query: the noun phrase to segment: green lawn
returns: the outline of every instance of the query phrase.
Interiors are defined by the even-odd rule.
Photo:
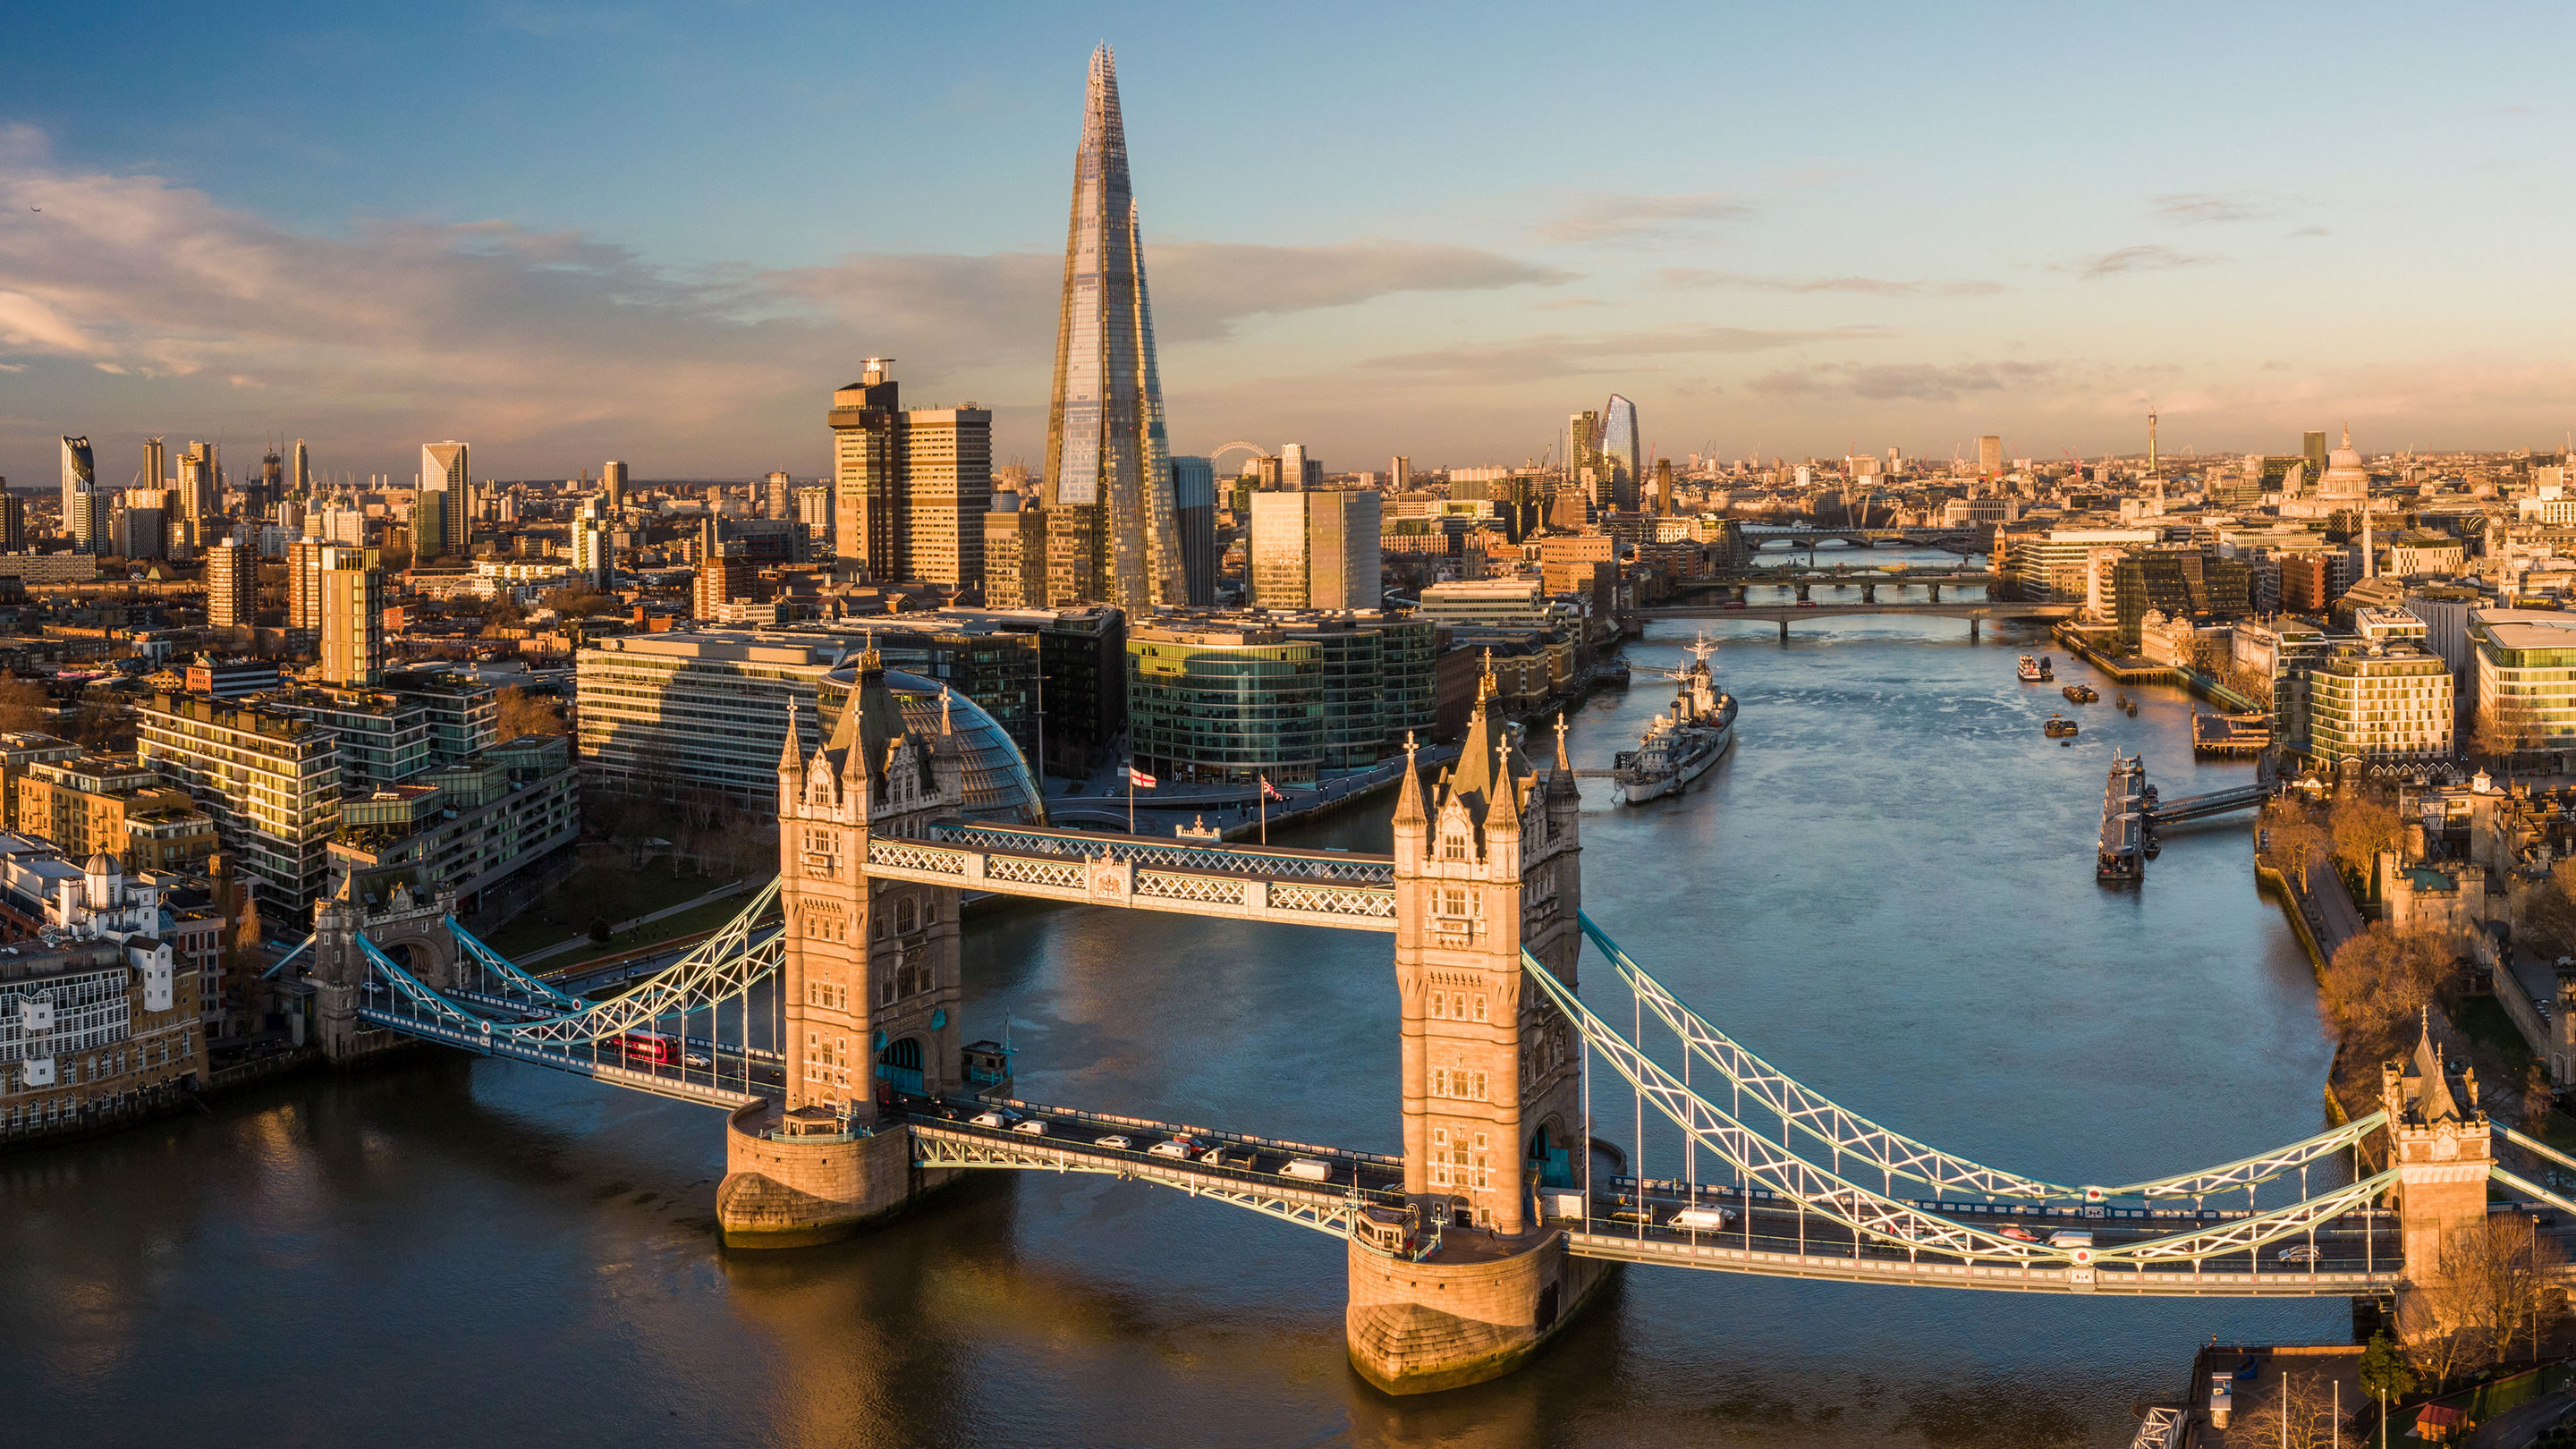
[[[2451,1005],[2450,1014],[2454,1023],[2475,1047],[2493,1055],[2511,1074],[2506,1083],[2484,1083],[2488,1090],[2519,1090],[2522,1078],[2535,1056],[2501,1003],[2491,995],[2462,996]]]
[[[640,871],[602,864],[585,865],[494,934],[488,944],[510,958],[584,934],[594,919],[604,918],[615,924],[695,898],[725,883],[731,877],[699,875],[694,867],[684,864],[675,879],[668,861],[657,861]],[[665,920],[644,929],[655,932],[671,924]],[[542,964],[558,964],[573,952]]]

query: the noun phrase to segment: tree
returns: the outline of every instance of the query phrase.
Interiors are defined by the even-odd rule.
[[[2397,849],[2403,839],[2403,824],[2395,808],[2379,800],[2368,798],[2357,790],[2347,789],[2336,799],[2329,816],[2333,858],[2337,864],[2366,884],[2371,880],[2378,853]]]
[[[499,627],[510,627],[518,624],[526,618],[526,611],[510,593],[503,592],[495,595],[482,612],[488,625]]]
[[[528,735],[560,735],[567,732],[566,725],[553,700],[546,696],[534,694],[518,685],[503,687],[498,694],[498,740],[504,742]]]
[[[2395,932],[2383,923],[2373,923],[2335,952],[2320,981],[2320,1005],[2338,1042],[2365,1061],[2392,1055],[2422,1012],[2449,985],[2457,964],[2449,944],[2432,931]]]
[[[2549,1324],[2564,1313],[2564,1292],[2555,1281],[2566,1260],[2553,1240],[2541,1238],[2530,1218],[2504,1213],[2445,1234],[2438,1269],[2401,1299],[2399,1327],[2411,1360],[2440,1383],[2500,1360],[2517,1337],[2529,1337],[2535,1357],[2537,1339]]]
[[[2332,839],[2327,830],[2316,822],[2311,812],[2296,803],[2285,800],[2277,803],[2278,808],[2266,810],[2275,818],[2266,827],[2269,843],[2277,861],[2296,866],[2302,893],[2309,888],[2309,873],[2315,858],[2331,849]]]
[[[2544,737],[2538,722],[2526,712],[2506,709],[2501,701],[2492,699],[2482,702],[2473,716],[2470,733],[2473,749],[2492,760],[2501,756],[2509,781],[2522,751],[2538,747]]]
[[[576,586],[550,591],[542,597],[541,604],[567,619],[620,611],[625,606],[618,597],[587,586]]]
[[[2290,1365],[2296,1361],[2277,1357],[2272,1361],[2279,1366],[2273,1395],[2229,1426],[2228,1439],[2260,1446],[2286,1445],[2291,1449],[2330,1449],[2339,1442],[2331,1375],[2321,1371],[2297,1372]]]
[[[612,924],[603,916],[594,916],[587,929],[588,939],[594,943],[607,944],[612,938]]]
[[[2383,1422],[2386,1418],[2388,1402],[2414,1392],[2417,1378],[2407,1367],[2397,1348],[2383,1332],[2374,1332],[2359,1362],[2357,1372],[2361,1388],[2379,1403]]]
[[[44,730],[48,721],[49,697],[42,686],[14,675],[0,676],[0,734]]]

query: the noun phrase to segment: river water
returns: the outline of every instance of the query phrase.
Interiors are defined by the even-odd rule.
[[[1165,1190],[1077,1176],[992,1176],[862,1241],[797,1254],[727,1256],[716,1247],[711,1200],[724,1163],[717,1115],[507,1063],[455,1058],[278,1085],[170,1124],[0,1161],[0,1414],[26,1442],[638,1445],[1995,1445],[2126,1444],[2134,1400],[2177,1392],[2195,1340],[2325,1340],[2349,1332],[2345,1302],[2089,1301],[1630,1270],[1530,1368],[1495,1385],[1399,1403],[1370,1390],[1344,1363],[1340,1242]],[[1589,913],[1710,1017],[1804,1081],[1889,1124],[1968,1156],[2063,1181],[2123,1181],[2239,1156],[2316,1130],[2327,1057],[2302,956],[2251,878],[2244,821],[2178,829],[2140,889],[2098,887],[2090,850],[2109,751],[2141,748],[2168,798],[2220,786],[2249,768],[2192,763],[2184,697],[2150,688],[2135,718],[2014,680],[2014,654],[2047,648],[2032,629],[1865,618],[1713,625],[1721,683],[1742,701],[1739,748],[1686,798],[1622,810],[1586,781],[1584,894]],[[966,966],[969,1035],[1012,1027],[1026,1097],[1387,1151],[1396,1144],[1394,998],[1384,938],[1078,909],[1008,907],[971,919]],[[1669,698],[1642,671],[1684,663],[1690,628],[1662,623],[1631,648],[1638,686],[1589,703],[1572,722],[1576,763],[1603,766]],[[1383,806],[1308,829],[1305,842],[1385,849]],[[1594,1075],[1603,1135],[1627,1138],[1630,1105]],[[1587,956],[1586,997],[1625,1020],[1614,975]],[[2039,735],[2052,708],[2086,721],[2072,749]],[[1673,1170],[1669,1141],[1649,1129],[1648,1172]]]

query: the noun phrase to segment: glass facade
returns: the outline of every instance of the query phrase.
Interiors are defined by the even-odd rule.
[[[1427,621],[1333,618],[1291,622],[1257,617],[1167,618],[1132,632],[1128,643],[1130,740],[1137,763],[1148,772],[1188,781],[1310,783],[1325,776],[1365,769],[1399,750],[1407,731],[1428,732],[1433,723],[1435,626]]]
[[[1599,450],[1602,462],[1614,470],[1610,507],[1619,512],[1635,512],[1638,508],[1642,452],[1635,404],[1622,396],[1614,394],[1609,399],[1602,417]]]
[[[1044,824],[1043,806],[1025,757],[1003,726],[977,704],[952,688],[947,705],[947,726],[960,739],[964,761],[964,812],[972,818],[1019,824]],[[942,728],[941,682],[891,667],[884,673],[888,690],[895,698],[907,733],[934,739]],[[819,738],[827,738],[858,683],[855,667],[832,671],[818,685]]]
[[[1099,601],[1133,609],[1179,602],[1186,598],[1137,209],[1131,191],[1113,56],[1104,44],[1091,57],[1084,133],[1076,157],[1044,480],[1046,506],[1081,535],[1049,546],[1050,602]]]

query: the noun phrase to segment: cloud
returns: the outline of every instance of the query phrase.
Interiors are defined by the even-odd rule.
[[[2007,290],[1999,284],[1985,281],[1904,281],[1854,276],[1807,278],[1765,277],[1683,268],[1664,268],[1657,274],[1664,287],[1675,289],[1727,287],[1798,294],[1819,293],[1848,293],[1888,297],[1929,296],[1962,297],[1995,295]]]
[[[2080,274],[2084,280],[2096,280],[2121,273],[2137,271],[2167,271],[2214,263],[2223,260],[2217,256],[2188,254],[2162,245],[2141,245],[2122,248],[2087,259]]]
[[[1873,340],[1895,335],[1882,327],[1864,326],[1811,330],[1762,330],[1707,326],[1679,326],[1651,331],[1589,336],[1542,334],[1493,343],[1370,358],[1357,365],[1373,371],[1402,373],[1429,382],[1498,382],[1608,371],[1637,371],[1637,360],[1673,356],[1749,353],[1814,343]],[[1604,362],[1618,362],[1618,367],[1597,366]]]
[[[1548,311],[1614,306],[1608,299],[1585,296],[1571,296],[1539,300],[1525,304],[1528,309]]]
[[[2226,223],[2257,219],[2269,213],[2269,206],[2241,196],[2192,193],[2153,197],[2153,215],[2176,224],[2199,224]]]
[[[2322,237],[2334,235],[2329,229],[2320,225],[2309,225],[2297,229],[2288,235],[2295,237]]]
[[[1663,195],[1593,192],[1579,195],[1556,216],[1534,229],[1534,237],[1547,244],[1585,243],[1640,237],[1686,228],[1693,223],[1741,220],[1754,214],[1752,206],[1718,192]]]
[[[1949,365],[1931,364],[1842,364],[1771,372],[1750,381],[1752,391],[1774,396],[1830,397],[1845,396],[1880,402],[1904,400],[1945,401],[1966,394],[2034,387],[2058,381],[2065,373],[2060,364],[2007,361]]]
[[[165,417],[181,397],[210,416],[273,421],[380,455],[410,436],[470,436],[501,467],[523,441],[576,457],[606,446],[637,455],[639,469],[703,468],[747,454],[818,460],[822,394],[869,354],[897,357],[912,397],[1013,399],[1042,411],[1055,342],[1062,257],[1037,253],[856,255],[813,269],[671,268],[578,232],[535,232],[504,222],[357,217],[345,238],[293,231],[158,177],[69,172],[48,165],[38,135],[0,129],[0,356],[161,382],[110,404],[121,416],[146,407]],[[1249,317],[1355,306],[1392,294],[1558,287],[1577,275],[1462,246],[1365,239],[1324,246],[1149,242],[1146,258],[1158,336],[1167,342],[1222,340]]]

